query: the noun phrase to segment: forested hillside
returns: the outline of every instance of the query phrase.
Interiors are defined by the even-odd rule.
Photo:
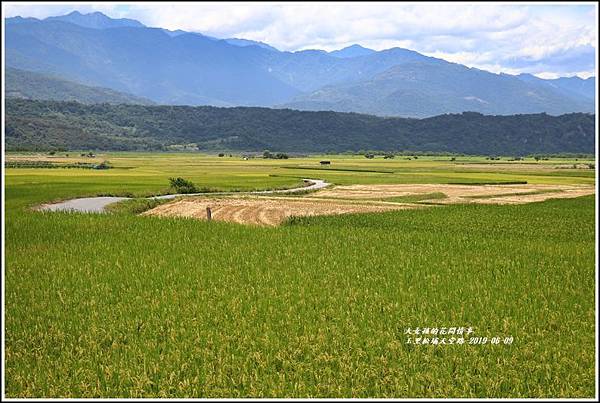
[[[231,108],[175,106],[110,105],[106,104],[86,105],[74,102],[39,101],[6,99],[6,148],[11,150],[91,149],[106,150],[159,150],[174,145],[194,144],[201,150],[279,151],[290,152],[337,152],[367,150],[456,152],[454,153],[520,155],[534,153],[593,153],[595,149],[594,114],[577,113],[555,116],[540,114],[505,116],[488,116],[472,112],[442,115],[424,119],[388,118],[352,113],[295,111],[297,110],[239,107]]]

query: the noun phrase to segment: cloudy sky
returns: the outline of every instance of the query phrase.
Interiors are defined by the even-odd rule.
[[[598,8],[594,3],[565,4],[446,3],[265,3],[44,3],[2,3],[5,17],[17,16],[42,18],[65,14],[74,10],[82,12],[100,11],[114,18],[134,18],[149,26],[198,32],[221,38],[236,37],[263,41],[282,50],[323,49],[329,51],[357,43],[377,50],[398,46],[411,49],[428,55],[495,72],[515,73],[528,72],[544,78],[578,75],[584,78],[595,74],[595,55],[598,30]]]

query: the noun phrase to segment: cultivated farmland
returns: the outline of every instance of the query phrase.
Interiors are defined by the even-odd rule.
[[[6,168],[5,368],[7,397],[592,397],[594,393],[594,273],[594,202],[595,170],[585,166],[595,161],[562,159],[489,162],[483,157],[425,157],[392,159],[327,155],[283,161],[170,153],[112,153],[87,157],[60,155],[14,154],[8,158],[63,163],[109,161],[112,169],[46,168]],[[170,205],[144,200],[130,201],[106,214],[92,214],[34,211],[39,204],[72,198],[103,195],[138,197],[169,193],[170,177],[184,177],[205,191],[244,191],[301,187],[303,178],[319,178],[332,183],[333,187],[305,195],[261,197],[275,204],[305,203],[302,208],[320,209],[322,202],[356,208],[343,214],[304,217],[276,216],[277,226],[261,226],[139,214]],[[433,339],[431,329],[471,329],[478,343],[450,344],[416,344],[416,337]],[[479,204],[498,197],[546,197],[527,204]],[[460,194],[450,193],[458,189],[479,189]],[[320,160],[331,160],[330,167],[319,166]],[[370,197],[355,197],[368,188]],[[173,203],[188,203],[193,199],[179,199]],[[374,212],[359,206],[377,206]]]

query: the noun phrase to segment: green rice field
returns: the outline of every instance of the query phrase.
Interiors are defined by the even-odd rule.
[[[96,161],[108,160],[113,168],[105,170],[66,168],[5,168],[5,389],[7,397],[323,397],[460,398],[489,397],[595,397],[595,197],[589,196],[518,205],[452,205],[377,213],[295,218],[278,227],[260,227],[221,222],[139,216],[139,205],[108,214],[54,213],[31,210],[41,203],[95,195],[146,196],[167,193],[169,177],[185,177],[204,190],[241,191],[296,187],[306,178],[323,179],[334,184],[470,183],[595,184],[595,169],[581,167],[595,161],[552,159],[545,161],[489,161],[482,157],[430,157],[383,159],[333,155],[271,160],[175,153],[112,153],[95,156]],[[415,344],[415,329],[472,329],[464,344]],[[56,154],[52,159],[71,163],[89,160]],[[40,155],[7,154],[11,157],[34,159]],[[330,168],[318,163],[330,159]]]

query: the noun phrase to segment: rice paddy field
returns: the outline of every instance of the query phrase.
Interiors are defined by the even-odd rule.
[[[540,186],[595,186],[595,161],[568,159],[493,161],[480,157],[404,157],[367,159],[361,156],[320,156],[272,160],[176,153],[113,153],[94,156],[93,161],[109,161],[112,168],[104,170],[47,166],[47,161],[70,166],[93,158],[55,154],[6,154],[11,167],[5,169],[5,392],[7,397],[413,397],[566,397],[593,398],[595,394],[595,194],[521,204],[460,203],[443,205],[445,185],[530,184]],[[156,204],[137,200],[103,214],[34,211],[39,204],[79,197],[102,195],[148,196],[169,193],[169,177],[184,177],[205,191],[243,191],[300,187],[303,178],[323,179],[332,184],[327,193],[353,185],[440,185],[439,189],[427,187],[427,197],[376,195],[372,199],[397,201],[415,208],[336,215],[291,217],[275,227],[138,214]]]

